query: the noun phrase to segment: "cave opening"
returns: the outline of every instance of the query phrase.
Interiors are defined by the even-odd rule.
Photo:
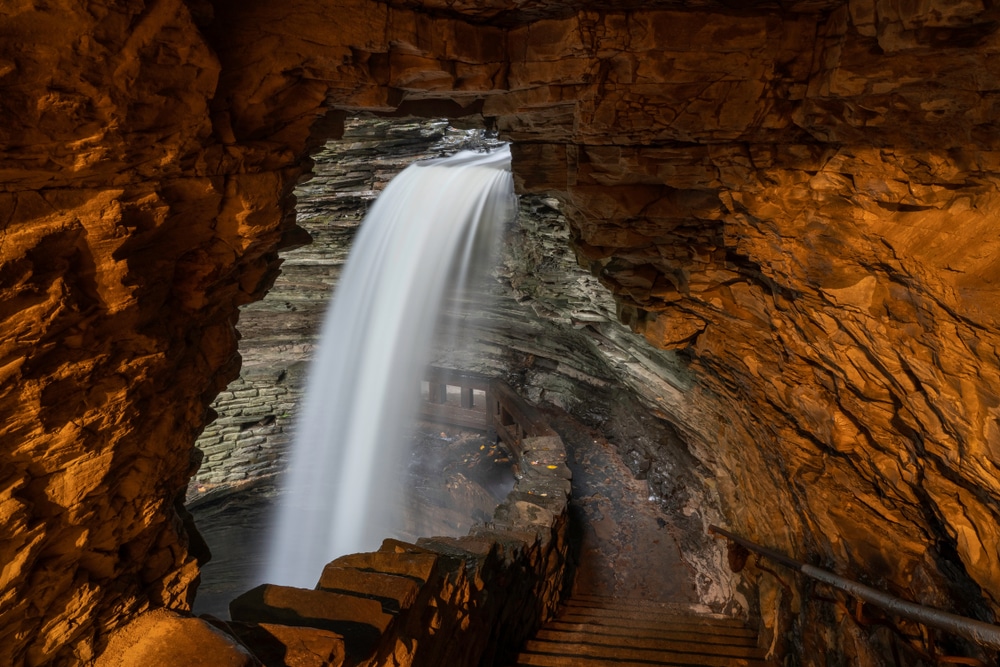
[[[713,545],[703,535],[702,512],[712,501],[696,482],[704,473],[686,451],[679,433],[650,411],[617,376],[608,362],[626,343],[657,355],[615,320],[615,303],[593,275],[578,265],[569,241],[570,229],[555,198],[522,195],[517,220],[506,231],[496,268],[474,298],[489,305],[461,316],[467,342],[456,346],[454,337],[438,336],[431,365],[501,378],[547,411],[550,418],[573,436],[571,463],[580,501],[572,509],[579,580],[595,590],[652,599],[711,603],[716,610],[738,610],[729,575],[714,562]],[[304,387],[305,371],[325,308],[358,227],[372,201],[394,175],[413,160],[495,142],[481,128],[455,127],[445,120],[395,119],[362,116],[345,120],[344,137],[329,141],[314,157],[313,177],[296,188],[297,223],[311,235],[312,243],[283,253],[282,272],[264,300],[243,307],[240,320],[242,373],[212,405],[219,415],[197,442],[205,457],[188,490],[188,506],[215,557],[205,567],[193,610],[227,619],[230,600],[257,584],[266,548],[263,528],[272,510]],[[406,502],[419,507],[406,538],[466,534],[473,524],[486,522],[513,482],[508,453],[476,431],[420,421],[414,433],[422,451],[451,456],[447,466],[435,457],[414,457],[409,466],[420,478]],[[429,510],[444,490],[464,505],[464,517],[451,510]],[[461,391],[446,384],[435,386],[443,403],[462,403]],[[448,309],[441,329],[457,327],[454,308]],[[486,402],[485,391],[473,390],[471,403]],[[430,399],[431,385],[424,381],[420,391]]]
[[[212,404],[218,416],[196,443],[205,457],[188,490],[188,505],[215,556],[205,567],[194,611],[227,618],[229,600],[259,581],[267,549],[267,525],[273,522],[273,507],[284,491],[280,482],[305,394],[306,368],[315,350],[322,320],[356,234],[371,205],[392,178],[410,163],[466,150],[496,149],[501,144],[480,129],[456,128],[444,120],[394,119],[364,117],[347,119],[342,137],[328,141],[317,153],[312,178],[295,189],[297,224],[311,236],[310,243],[283,253],[282,272],[265,299],[243,308],[240,322],[242,373]],[[413,447],[406,468],[407,490],[400,500],[403,522],[392,537],[414,540],[421,536],[466,534],[473,521],[484,522],[514,483],[508,459],[478,430],[420,420],[412,428]],[[449,315],[439,325],[434,363],[456,367],[456,353],[470,360],[469,346],[462,346],[457,317],[469,316],[457,307],[459,298],[469,302],[488,296],[479,288],[451,295]],[[472,403],[484,404],[485,394],[475,390]],[[381,462],[387,476],[396,463]]]

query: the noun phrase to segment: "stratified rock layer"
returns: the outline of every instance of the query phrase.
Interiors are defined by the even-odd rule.
[[[189,500],[221,492],[282,470],[296,415],[305,389],[305,368],[313,354],[323,318],[359,224],[377,195],[398,172],[414,160],[444,155],[473,140],[469,130],[450,129],[446,121],[405,122],[387,119],[348,120],[342,139],[330,142],[314,155],[313,177],[295,190],[297,223],[313,239],[307,245],[282,254],[281,274],[272,286],[267,299],[243,306],[240,315],[240,351],[243,361],[239,379],[222,391],[211,406],[219,414],[198,439],[197,446],[205,455],[189,493]]]
[[[629,488],[634,497],[609,509],[601,504],[622,493],[597,483],[580,487],[580,497],[593,496],[594,519],[610,525],[612,517],[658,516],[659,524],[646,545],[635,547],[627,533],[642,522],[627,519],[617,528],[619,540],[602,533],[610,552],[591,565],[587,580],[630,582],[637,594],[636,579],[652,586],[644,595],[670,598],[696,581],[699,599],[720,609],[746,609],[714,540],[706,535],[706,525],[722,520],[707,471],[692,458],[673,428],[647,413],[620,384],[631,379],[641,388],[641,377],[626,371],[640,358],[663,357],[643,339],[631,334],[616,320],[614,298],[578,263],[569,243],[568,224],[554,199],[524,194],[516,217],[501,240],[495,273],[463,298],[459,313],[448,307],[432,363],[445,368],[460,368],[507,379],[525,396],[564,407],[597,430],[573,441],[574,456],[609,463],[606,438],[610,438],[638,478]],[[282,272],[264,300],[242,307],[240,320],[242,373],[211,405],[219,415],[195,443],[206,454],[189,490],[189,506],[214,553],[217,538],[223,542],[202,577],[195,609],[211,611],[227,590],[226,605],[234,594],[228,540],[234,525],[217,507],[201,504],[223,494],[239,505],[238,488],[256,483],[250,497],[257,498],[264,478],[283,471],[292,429],[305,387],[302,365],[311,358],[326,306],[357,227],[377,191],[412,160],[465,147],[480,147],[492,141],[481,131],[454,129],[441,120],[407,121],[369,117],[346,120],[343,139],[331,141],[314,156],[313,179],[297,188],[297,222],[313,236],[312,244],[283,254]],[[406,516],[427,514],[427,522],[409,526],[401,537],[411,540],[423,535],[464,534],[469,510],[489,511],[492,501],[474,493],[458,504],[464,511],[451,515],[441,510],[444,489],[470,489],[469,480],[437,465],[438,485],[417,484],[416,494],[406,502]],[[596,575],[618,556],[619,549],[629,552],[626,561],[639,563],[646,554],[659,564],[653,572],[640,565]],[[692,576],[677,576],[677,562],[688,562]],[[423,433],[417,449],[439,447]],[[245,527],[244,541],[259,532]],[[253,558],[237,546],[243,560]]]
[[[721,2],[635,4],[628,14],[567,2],[376,3],[370,0],[129,2],[14,4],[0,18],[0,174],[0,362],[3,452],[0,462],[0,663],[73,664],[89,660],[104,631],[151,605],[185,609],[197,567],[178,504],[194,465],[191,443],[207,420],[206,406],[236,373],[236,307],[261,296],[277,272],[276,249],[295,240],[289,196],[310,149],[338,132],[339,119],[349,110],[453,115],[483,112],[512,140],[520,189],[557,196],[570,221],[578,254],[615,294],[621,319],[669,354],[629,362],[630,376],[713,476],[731,529],[928,603],[990,619],[1000,603],[997,466],[1000,455],[996,245],[991,213],[997,205],[1000,8],[978,0],[767,2],[725,11]],[[807,662],[867,661],[872,648],[856,633],[823,633],[818,601],[802,606]]]

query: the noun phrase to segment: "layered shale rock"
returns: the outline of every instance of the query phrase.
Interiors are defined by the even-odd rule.
[[[713,481],[730,528],[918,600],[990,620],[1000,604],[1000,559],[997,542],[1000,379],[997,354],[996,241],[990,217],[997,204],[999,9],[979,0],[767,2],[636,2],[617,12],[585,2],[435,2],[130,0],[122,2],[15,4],[0,13],[0,173],[0,304],[0,404],[4,412],[0,483],[0,662],[30,665],[87,663],[108,630],[148,607],[186,608],[198,563],[178,504],[194,467],[192,442],[208,420],[207,405],[236,373],[236,308],[263,295],[277,273],[277,248],[299,242],[291,219],[293,183],[308,169],[307,152],[334,136],[347,112],[485,114],[513,142],[520,189],[559,199],[580,258],[615,295],[619,318],[664,352],[621,363],[622,383],[641,385],[649,406],[675,429]],[[861,632],[823,632],[824,603],[795,599],[809,663],[867,662],[883,648]]]
[[[695,570],[700,599],[720,608],[746,608],[705,526],[723,520],[708,471],[693,458],[675,429],[641,407],[639,400],[655,403],[644,360],[656,359],[660,367],[677,371],[663,353],[630,332],[616,320],[614,299],[590,272],[579,265],[570,244],[570,230],[556,199],[524,194],[516,218],[502,237],[495,274],[464,296],[460,310],[447,307],[440,331],[462,331],[457,340],[440,335],[432,365],[469,370],[507,380],[532,401],[558,405],[610,439],[645,489],[636,496],[662,510],[664,526],[683,544],[681,557]],[[343,139],[331,141],[314,156],[314,178],[297,188],[297,222],[313,236],[311,245],[283,254],[282,271],[265,299],[240,309],[242,373],[211,405],[218,415],[195,444],[205,455],[187,495],[196,520],[212,531],[219,520],[203,503],[261,481],[282,471],[298,408],[305,390],[304,364],[312,355],[326,306],[358,225],[372,199],[387,180],[416,158],[495,143],[481,131],[456,129],[439,120],[411,121],[368,117],[346,120]],[[201,601],[218,597],[213,563],[199,592]],[[441,482],[467,488],[462,475]],[[448,530],[440,520],[433,532],[416,532],[424,536]],[[633,392],[620,391],[624,382]]]
[[[242,307],[240,317],[242,367],[239,379],[227,387],[211,405],[218,415],[197,440],[197,446],[205,454],[188,496],[192,500],[222,492],[282,471],[298,405],[305,390],[305,366],[311,358],[327,306],[358,226],[373,201],[389,180],[413,160],[443,155],[474,144],[479,133],[449,128],[447,121],[406,122],[386,119],[348,120],[342,139],[330,142],[313,156],[315,165],[311,179],[296,188],[296,218],[309,244],[282,254],[281,274],[269,290],[267,299]]]

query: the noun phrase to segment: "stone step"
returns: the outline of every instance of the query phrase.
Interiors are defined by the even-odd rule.
[[[393,619],[393,615],[385,613],[379,601],[363,597],[325,591],[264,584],[253,589],[230,602],[230,614],[234,621],[260,625],[266,624],[323,630],[337,634],[343,638],[345,652],[348,658],[360,658],[370,655]]]
[[[636,660],[654,660],[665,654],[691,655],[706,655],[763,659],[765,653],[757,647],[735,646],[704,643],[699,635],[693,634],[677,640],[651,644],[647,642],[634,642],[625,637],[621,637],[616,641],[609,642],[604,638],[589,636],[585,633],[576,633],[576,638],[562,637],[555,639],[544,639],[540,638],[527,642],[524,651],[532,653],[558,653],[565,647],[573,647],[576,655],[591,657],[612,657]]]
[[[549,622],[524,646],[515,663],[518,667],[628,667],[683,666],[768,667],[774,664],[767,660],[765,651],[757,646],[756,633],[739,620],[712,613],[704,607],[635,599],[618,599],[578,595],[566,603],[556,619]]]
[[[634,632],[638,631],[680,629],[717,635],[751,637],[756,636],[755,632],[743,626],[726,623],[717,623],[716,619],[699,617],[694,615],[687,617],[675,617],[671,619],[636,619],[562,613],[557,620],[562,623],[582,625],[591,625],[603,628],[621,628]]]
[[[751,659],[714,656],[662,655],[654,662],[585,657],[571,653],[562,655],[530,654],[525,653],[518,657],[515,667],[694,667],[771,667],[772,663]]]
[[[714,614],[698,613],[692,610],[676,609],[659,609],[655,608],[639,609],[588,607],[567,604],[564,608],[563,615],[570,615],[582,618],[590,617],[599,618],[615,618],[625,620],[652,621],[657,622],[668,622],[673,619],[690,618],[694,616],[718,626],[745,627],[745,623],[740,619]]]
[[[599,606],[609,608],[649,608],[685,610],[690,611],[694,609],[708,609],[703,604],[681,602],[673,602],[634,597],[613,597],[584,594],[574,594],[565,604],[570,605],[582,605]]]
[[[708,640],[712,640],[716,643],[731,643],[748,642],[755,645],[757,635],[754,631],[744,628],[725,628],[721,632],[711,626],[700,625],[696,620],[691,620],[686,623],[676,623],[667,627],[656,626],[648,627],[639,627],[625,624],[621,625],[615,625],[588,623],[577,623],[565,622],[559,618],[548,623],[545,627],[556,631],[571,632],[590,632],[603,635],[641,636],[650,638],[667,637],[680,633],[687,634],[698,632]]]
[[[622,598],[618,599],[592,596],[578,598],[574,597],[565,603],[566,608],[612,610],[619,610],[623,612],[644,612],[685,615],[696,614],[700,616],[707,617],[732,620],[732,617],[713,613],[707,605],[692,603],[682,603],[655,601],[633,598]]]
[[[626,631],[615,633],[607,633],[598,627],[586,625],[559,625],[551,623],[536,634],[536,639],[556,641],[590,641],[609,645],[623,640],[633,646],[654,648],[689,639],[691,632],[680,629],[656,631],[643,633],[638,631]],[[712,645],[752,648],[757,646],[755,638],[751,636],[730,636],[699,633],[699,642]]]

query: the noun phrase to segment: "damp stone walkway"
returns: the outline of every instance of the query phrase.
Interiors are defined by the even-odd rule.
[[[543,414],[548,424],[559,433],[567,449],[567,462],[573,472],[571,510],[578,538],[578,561],[572,596],[557,614],[523,648],[513,665],[517,667],[624,667],[687,666],[764,667],[773,665],[758,646],[757,633],[741,620],[713,613],[708,607],[698,604],[692,571],[680,557],[681,547],[656,505],[647,501],[645,483],[635,480],[610,443],[597,431],[584,426],[559,409],[546,409]]]

